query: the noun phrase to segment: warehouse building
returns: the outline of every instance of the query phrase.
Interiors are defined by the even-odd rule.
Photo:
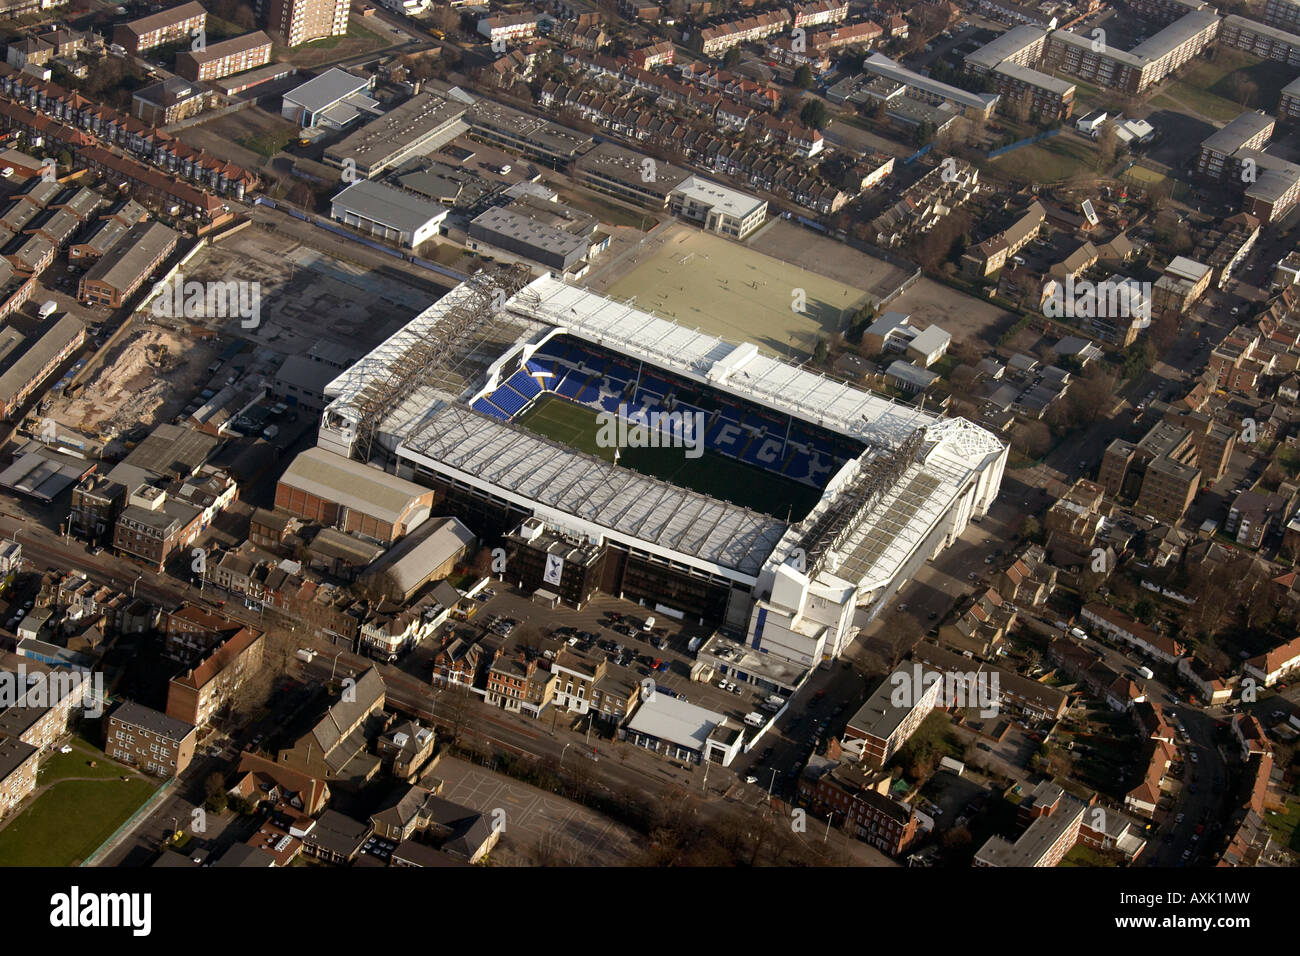
[[[135,225],[114,248],[115,255],[102,258],[80,278],[78,296],[82,302],[119,308],[167,258],[175,248],[181,236],[174,231],[158,222],[148,222]]]
[[[36,340],[20,339],[0,361],[0,416],[9,419],[20,409],[23,404],[85,341],[85,326],[75,317],[65,314]]]
[[[338,68],[332,68],[285,93],[282,97],[281,116],[305,128],[320,127],[328,129],[343,129],[363,115],[378,113],[378,102],[367,95],[372,79],[357,76]]]
[[[311,448],[299,454],[280,479],[276,492],[275,507],[302,518],[385,543],[390,543],[415,529],[429,517],[434,498],[432,490],[318,448]]]
[[[340,142],[326,149],[323,159],[327,164],[344,169],[353,168],[360,177],[370,178],[412,156],[433,152],[468,130],[463,118],[468,107],[461,99],[427,89],[419,93],[353,132]]]
[[[414,249],[437,234],[441,225],[450,211],[447,207],[428,201],[396,188],[367,180],[361,180],[349,186],[331,200],[331,218],[360,231]]]

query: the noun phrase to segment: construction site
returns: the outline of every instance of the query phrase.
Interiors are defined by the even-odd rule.
[[[54,398],[44,414],[64,427],[90,437],[108,440],[134,428],[168,421],[181,411],[197,389],[220,346],[215,342],[156,325],[140,325],[128,333],[103,359],[75,395]]]

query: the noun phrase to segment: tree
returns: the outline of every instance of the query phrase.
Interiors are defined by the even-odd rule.
[[[814,76],[809,66],[805,64],[798,67],[793,76],[793,85],[799,89],[804,90],[810,89],[814,84]]]
[[[935,125],[927,120],[920,123],[915,129],[913,135],[913,144],[919,147],[927,145],[934,137],[936,133],[936,129]]]
[[[829,121],[829,111],[822,101],[816,98],[807,100],[800,112],[800,119],[803,124],[813,129],[819,130],[825,127]]]
[[[1098,152],[1096,168],[1099,172],[1106,173],[1115,164],[1118,148],[1118,136],[1114,123],[1107,123],[1102,129],[1097,139],[1097,148]]]
[[[723,58],[723,67],[729,70],[734,69],[741,61],[742,55],[739,46],[733,46],[726,51]]]
[[[813,354],[813,362],[817,365],[821,365],[825,363],[828,357],[828,346],[824,337],[819,337]]]

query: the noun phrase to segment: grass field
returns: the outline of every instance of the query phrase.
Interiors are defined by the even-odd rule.
[[[689,226],[680,225],[666,231],[650,248],[625,261],[630,270],[596,290],[622,299],[635,299],[636,306],[733,342],[749,341],[779,355],[803,358],[812,352],[819,336],[829,336],[843,328],[847,317],[867,299],[866,292]],[[803,312],[795,312],[796,290],[802,290]]]
[[[1033,145],[1019,148],[1001,156],[992,162],[992,168],[1001,174],[1029,183],[1044,183],[1062,180],[1078,173],[1090,173],[1094,171],[1097,157],[1096,147],[1082,138],[1068,133],[1063,133],[1055,137]]]
[[[806,516],[822,495],[820,490],[771,473],[712,451],[705,451],[699,458],[686,458],[683,448],[620,448],[619,464],[635,471],[785,520],[797,521]],[[519,423],[532,431],[608,461],[613,461],[615,449],[597,445],[597,412],[554,395],[544,395],[518,418]]]
[[[73,753],[49,755],[41,766],[37,786],[50,786],[0,830],[0,867],[21,866],[62,867],[76,865],[92,853],[154,793],[157,784],[133,774],[126,781],[122,781],[123,768],[83,741],[73,740]],[[97,766],[88,766],[92,758]]]

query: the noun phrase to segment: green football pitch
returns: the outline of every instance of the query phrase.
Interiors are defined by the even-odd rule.
[[[713,451],[705,451],[699,458],[687,458],[681,448],[625,448],[620,450],[619,464],[645,475],[667,481],[783,520],[799,521],[809,513],[821,496],[821,490],[772,473]],[[613,462],[615,448],[597,445],[598,423],[596,411],[555,395],[543,395],[517,419],[519,424],[539,434],[581,451]]]

